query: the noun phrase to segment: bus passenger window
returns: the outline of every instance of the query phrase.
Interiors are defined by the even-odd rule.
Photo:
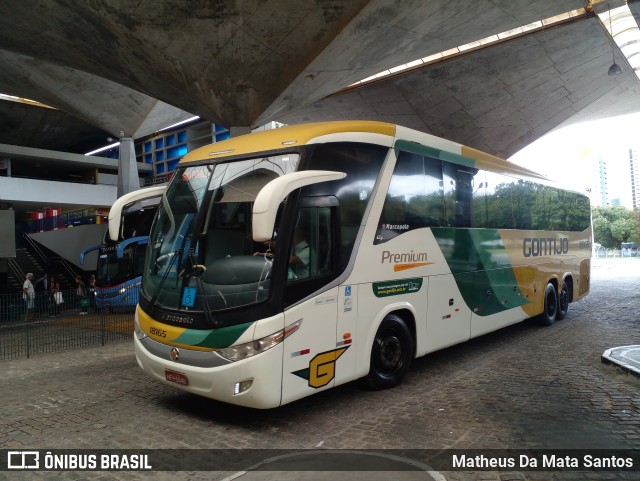
[[[463,170],[458,170],[456,189],[456,198],[455,213],[456,227],[472,227],[472,208],[473,186],[473,178],[474,174]]]
[[[444,214],[442,174],[442,161],[414,153],[400,151],[396,163],[380,218],[374,244],[382,243],[411,230],[426,227],[435,227],[444,225]]]
[[[302,279],[310,277],[311,261],[311,247],[307,239],[308,235],[303,227],[298,225],[295,230],[294,234],[293,247],[291,251],[291,255],[289,261],[289,273],[290,279]]]
[[[331,209],[327,207],[304,207],[299,210],[298,222],[295,229],[291,247],[288,269],[288,281],[295,281],[327,275],[333,271],[333,249],[331,219]]]

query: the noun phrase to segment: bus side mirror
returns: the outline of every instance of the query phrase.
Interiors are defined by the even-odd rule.
[[[121,230],[122,212],[125,207],[136,202],[146,199],[156,197],[163,195],[166,190],[166,185],[161,186],[157,186],[140,189],[121,196],[115,201],[109,212],[108,219],[108,228],[109,238],[113,241],[117,241]]]
[[[342,179],[346,177],[346,173],[333,171],[308,170],[283,175],[269,182],[261,189],[256,197],[253,207],[252,219],[253,239],[256,242],[265,242],[272,238],[275,220],[279,205],[289,193],[298,188],[317,183]]]

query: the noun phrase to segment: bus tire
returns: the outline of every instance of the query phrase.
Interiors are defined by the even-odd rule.
[[[548,283],[545,290],[544,297],[544,309],[541,315],[541,321],[543,325],[548,326],[552,325],[556,321],[558,310],[558,297],[557,292],[555,287],[552,283]]]
[[[372,346],[369,372],[365,380],[369,387],[376,390],[391,388],[399,384],[408,370],[414,353],[414,342],[410,330],[402,318],[394,314],[389,314],[383,320],[378,329]]]
[[[559,295],[558,302],[558,308],[556,316],[556,320],[563,320],[566,316],[568,312],[569,306],[569,293],[567,284],[564,281]]]

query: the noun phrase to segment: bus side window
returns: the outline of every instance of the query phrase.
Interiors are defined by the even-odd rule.
[[[472,227],[472,212],[473,190],[473,179],[474,173],[469,172],[458,168],[456,187],[455,223],[456,227]]]
[[[397,236],[414,229],[425,227],[436,227],[445,225],[444,214],[442,164],[441,160],[424,156],[420,154],[400,151],[397,160],[380,217],[374,243],[385,242]]]
[[[300,208],[291,249],[289,265],[289,280],[293,281],[316,277],[328,274],[333,270],[332,264],[333,256],[333,244],[331,222],[331,209],[327,207],[306,207]]]
[[[333,222],[339,223],[340,234],[336,233],[335,242],[332,246],[333,250],[333,259],[336,263],[335,268],[342,271],[346,268],[352,255],[353,249],[357,235],[361,227],[364,214],[377,178],[384,161],[390,149],[384,146],[351,142],[341,142],[337,143],[319,144],[314,147],[307,169],[335,170],[348,174],[344,179],[336,181],[319,183],[305,187],[302,191],[304,196],[328,196],[335,197],[339,203],[339,209],[332,210]]]
[[[135,244],[134,262],[133,269],[133,274],[135,277],[142,276],[144,268],[144,264],[145,256],[147,245],[146,243],[142,244]]]

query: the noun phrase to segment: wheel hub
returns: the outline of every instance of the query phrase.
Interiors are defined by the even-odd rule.
[[[401,351],[401,344],[398,338],[394,336],[385,338],[381,343],[380,348],[380,358],[381,366],[386,370],[391,370],[395,368],[400,361],[402,352]]]

